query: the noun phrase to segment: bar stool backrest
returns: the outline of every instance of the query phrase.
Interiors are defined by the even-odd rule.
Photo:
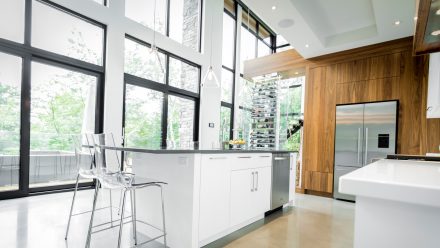
[[[101,171],[105,170],[107,172],[117,172],[121,171],[121,165],[120,161],[119,152],[115,150],[111,149],[107,149],[106,147],[115,147],[115,142],[114,137],[112,133],[94,134],[95,152],[95,157],[96,165],[97,169]]]
[[[93,156],[94,152],[94,148],[89,142],[89,138],[87,134],[79,134],[81,135],[76,135],[72,136],[72,142],[74,146],[75,157],[76,165],[78,171],[83,170],[89,170],[94,169],[94,161]]]

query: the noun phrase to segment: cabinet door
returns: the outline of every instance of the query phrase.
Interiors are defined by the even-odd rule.
[[[253,204],[253,199],[255,184],[255,170],[251,169],[245,170],[239,170],[231,172],[231,189],[230,212],[230,225],[234,226],[250,219],[254,217]]]
[[[271,198],[271,178],[272,180],[271,173],[271,167],[266,167],[262,168],[254,169],[256,173],[255,182],[255,189],[252,193],[252,209],[249,210],[252,214],[251,218],[270,210]]]
[[[428,85],[427,114],[427,118],[440,118],[440,99],[439,94],[440,96],[440,53],[431,53],[430,56],[429,68]]]
[[[200,202],[199,240],[203,240],[221,232],[229,227],[230,175],[230,171],[231,157],[226,154],[221,154],[217,155],[202,155],[201,164]]]

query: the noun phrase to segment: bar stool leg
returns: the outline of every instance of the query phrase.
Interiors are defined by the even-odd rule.
[[[109,189],[109,197],[110,209],[109,207],[110,211],[111,223],[111,227],[113,227],[113,212],[112,197],[112,191],[113,190]]]
[[[70,225],[71,219],[73,211],[73,209],[76,197],[78,187],[79,177],[80,176],[78,172],[76,179],[75,188],[70,210],[70,214],[69,215],[67,227],[65,235],[65,239],[66,241],[68,236]]]
[[[133,189],[130,191],[131,197],[131,203],[132,215],[133,233],[133,237],[135,241],[135,245],[137,245],[137,238],[136,215],[136,191],[137,190]]]
[[[163,187],[160,185],[159,185],[161,192],[162,209],[163,228],[164,238],[164,247],[167,247],[166,237],[166,233],[165,214],[164,200],[163,191]]]
[[[125,188],[123,191],[122,205],[120,221],[119,233],[118,242],[118,246],[116,247],[120,248],[121,246],[121,242],[122,234],[123,224],[125,208],[125,202],[126,194],[127,190]]]
[[[99,187],[99,182],[97,179],[96,184],[94,198],[93,202],[93,206],[91,216],[88,233],[86,243],[86,248],[89,248],[90,246],[91,239],[91,235],[93,223],[94,214],[95,212],[98,195]]]

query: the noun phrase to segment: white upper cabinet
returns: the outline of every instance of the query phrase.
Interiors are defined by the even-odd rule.
[[[428,84],[428,88],[427,111],[427,118],[440,118],[440,52],[438,53],[434,53],[430,54],[429,71]]]

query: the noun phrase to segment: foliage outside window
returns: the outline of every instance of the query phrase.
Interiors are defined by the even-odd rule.
[[[295,133],[295,134],[287,140],[287,130],[294,124],[298,123],[298,120],[302,115],[301,107],[302,103],[302,88],[304,84],[305,77],[298,77],[279,81],[279,92],[278,97],[280,104],[280,130],[279,132],[280,148],[283,149],[298,151],[300,147],[300,132]]]
[[[231,109],[228,107],[221,106],[220,117],[221,124],[220,137],[220,141],[223,142],[228,141],[232,138],[230,137],[231,125]]]
[[[169,105],[168,106],[168,119],[167,140],[170,141],[177,146],[189,147],[193,141],[194,133],[195,101],[171,95],[168,98]]]
[[[196,67],[177,59],[170,57],[169,60],[169,68],[170,72],[169,76],[170,78],[169,85],[175,87],[179,88],[193,92],[198,93],[199,89],[199,69]]]
[[[125,107],[125,145],[131,147],[156,148],[156,149],[161,147],[162,133],[162,117],[163,93],[134,85],[126,84]]]
[[[161,34],[166,35],[167,11],[167,2],[166,0],[125,0],[125,16],[151,29],[154,29]],[[156,2],[155,25],[154,24],[154,4]]]
[[[18,169],[19,163],[18,157],[20,153],[20,121],[21,81],[22,59],[5,53],[0,53],[0,137],[0,166],[0,173],[6,172],[6,169],[12,169],[13,166]],[[0,191],[18,190],[18,174],[13,176],[11,172],[10,176],[0,178]]]

